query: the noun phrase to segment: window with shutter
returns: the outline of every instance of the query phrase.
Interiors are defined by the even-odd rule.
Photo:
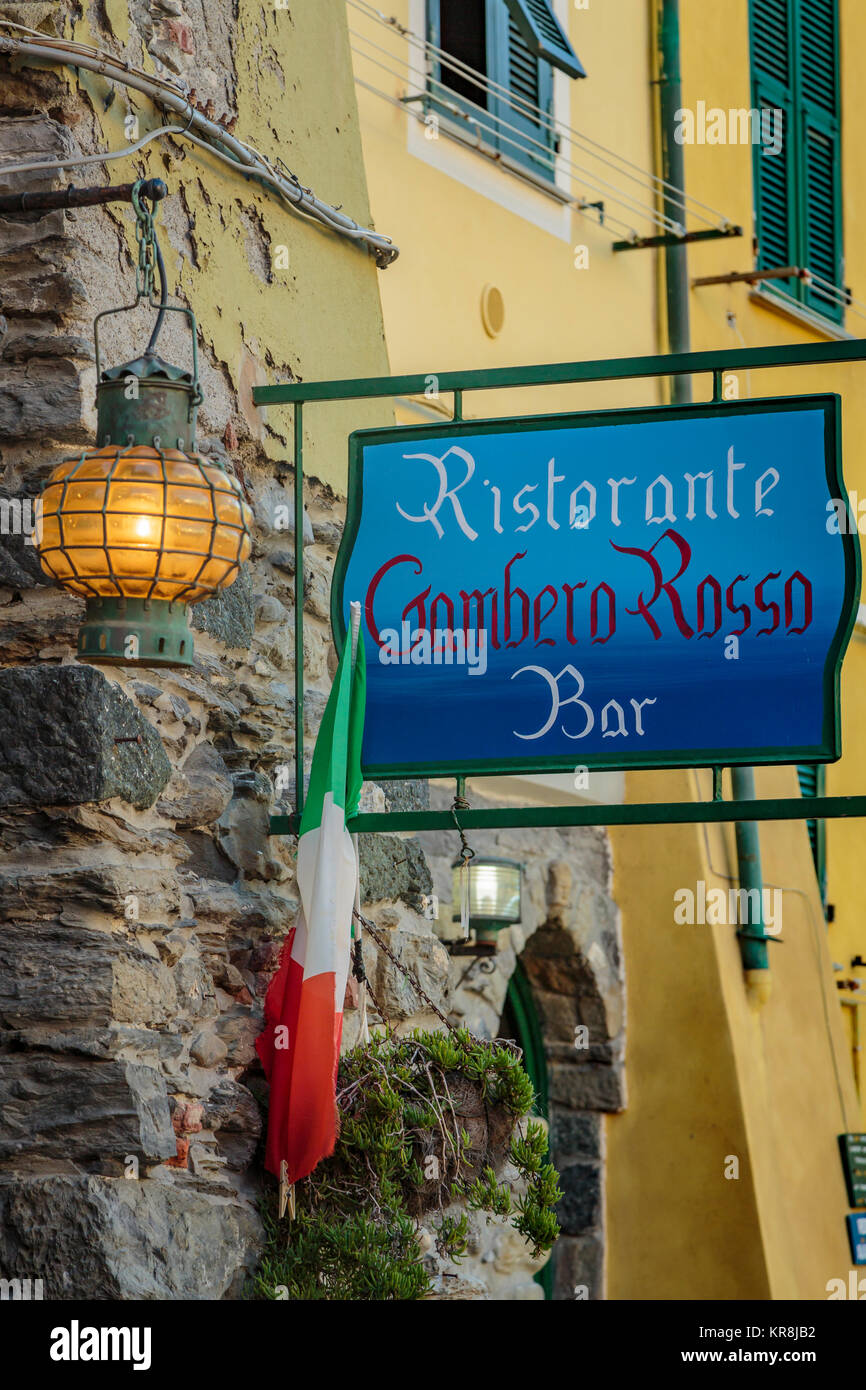
[[[547,0],[428,0],[428,26],[431,42],[444,52],[431,73],[429,105],[457,130],[461,129],[505,160],[513,162],[550,181],[554,180],[555,140],[551,125],[553,90],[553,63],[574,75],[585,75]]]
[[[766,282],[777,292],[781,291],[836,322],[843,320],[843,268],[841,222],[841,172],[838,62],[838,0],[750,0],[753,107],[782,111],[783,145],[775,156],[767,145],[757,144],[754,151],[755,207],[758,269],[795,265],[810,270],[813,279]]]

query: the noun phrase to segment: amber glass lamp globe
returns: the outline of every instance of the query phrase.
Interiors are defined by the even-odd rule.
[[[98,389],[99,447],[59,463],[43,491],[39,551],[42,568],[63,586],[88,598],[86,620],[79,635],[79,658],[87,661],[160,665],[191,664],[193,645],[186,618],[186,605],[200,601],[233,583],[251,548],[251,512],[236,480],[217,464],[194,451],[193,436],[198,393],[190,376],[152,356],[105,373]],[[125,392],[131,375],[137,379],[137,394],[129,401]]]

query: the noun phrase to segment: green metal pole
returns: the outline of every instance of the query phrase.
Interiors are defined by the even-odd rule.
[[[451,371],[444,369],[432,374],[438,376],[440,393],[456,391],[471,392],[609,381],[620,381],[665,376],[816,365],[827,366],[866,361],[866,338],[827,342],[814,340],[795,344],[728,348],[676,354],[665,353],[643,356]],[[253,402],[259,406],[385,398],[425,394],[431,373],[288,383],[253,387]]]
[[[665,181],[684,193],[684,147],[676,140],[677,112],[682,109],[679,31],[679,0],[660,0],[659,23],[659,73],[662,170]],[[757,822],[737,821],[735,827],[739,881],[742,889],[757,890],[758,911],[756,921],[752,909],[752,893],[748,895],[748,921],[741,924],[739,939],[742,964],[745,972],[768,970],[769,963],[762,909],[762,875]],[[684,353],[691,351],[688,296],[689,290],[686,246],[665,246],[665,272],[669,352]],[[755,800],[754,770],[750,767],[732,767],[732,794],[734,802]],[[672,380],[672,401],[676,404],[692,401],[692,377],[674,376]],[[664,212],[670,218],[684,224],[684,207],[672,199],[667,188],[663,200]],[[713,373],[713,399],[721,399],[722,373],[716,368]]]
[[[669,825],[733,823],[748,816],[751,821],[777,821],[828,818],[866,818],[866,796],[849,796],[726,801],[708,800],[648,803],[595,804],[491,808],[460,811],[460,825],[465,830],[558,828],[580,826]],[[389,812],[360,813],[348,822],[351,833],[414,833],[420,831],[454,831],[453,811]],[[298,833],[298,817],[294,815],[271,816],[270,830],[273,835],[293,835]]]
[[[677,123],[676,114],[682,107],[679,31],[679,0],[661,0],[658,24],[660,114],[662,169],[663,179],[675,189],[684,191],[684,148],[675,138]],[[688,294],[687,251],[684,245],[668,245],[664,249],[669,352],[674,353],[690,351],[690,332]],[[663,210],[666,217],[684,226],[686,212],[671,190],[666,187],[663,196]],[[674,376],[672,380],[672,400],[675,404],[691,402],[692,398],[691,378],[686,376]]]
[[[739,881],[741,888],[748,891],[748,906],[747,921],[740,924],[739,938],[743,971],[767,971],[769,966],[765,927],[763,919],[762,893],[763,885],[759,838],[757,823],[738,821],[735,826]],[[742,801],[755,800],[755,780],[753,767],[734,767],[731,770],[733,800]],[[753,897],[751,889],[757,891],[757,911],[752,908]]]

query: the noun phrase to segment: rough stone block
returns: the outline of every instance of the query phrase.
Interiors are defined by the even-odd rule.
[[[409,811],[428,810],[430,806],[430,793],[429,782],[425,779],[397,779],[383,784],[386,811]]]
[[[192,828],[210,824],[218,820],[230,802],[233,792],[232,779],[219,752],[209,743],[201,743],[194,748],[169,784],[168,795],[160,799],[157,808],[162,814],[174,820],[179,826]]]
[[[190,606],[190,627],[208,633],[228,647],[246,649],[251,645],[254,629],[254,599],[252,579],[247,565],[242,565],[237,578],[233,584],[211,598]]]
[[[51,582],[41,567],[36,547],[32,542],[34,529],[37,519],[36,499],[21,491],[15,492],[0,487],[0,585],[17,590],[24,590],[39,586],[46,586]]]
[[[542,1031],[546,1041],[551,1042],[555,1040],[570,1049],[574,1049],[574,1028],[582,1019],[578,1011],[577,1000],[574,996],[535,988],[532,993],[538,1012]]]
[[[272,786],[268,778],[258,773],[243,772],[234,776],[233,796],[220,818],[216,829],[222,851],[232,863],[249,877],[267,881],[285,879],[288,871],[284,862],[279,858],[270,835],[270,812],[272,796]]]
[[[76,647],[78,628],[83,620],[85,607],[83,598],[55,586],[41,587],[28,587],[7,574],[6,579],[0,578],[0,587],[13,586],[5,591],[11,600],[0,605],[0,665],[31,665],[42,662],[46,657],[55,658],[66,655]]]
[[[580,1065],[556,1064],[550,1067],[550,1093],[552,1101],[578,1110],[592,1110],[610,1112],[618,1112],[625,1108],[625,1080],[622,1068],[591,1062]]]
[[[447,1013],[450,970],[450,958],[446,949],[430,930],[427,924],[415,922],[406,917],[395,930],[385,930],[380,933],[392,953],[414,977],[431,1000]],[[419,1013],[427,1013],[427,1005],[419,995],[411,980],[384,955],[367,934],[365,938],[364,962],[375,998],[381,1005],[388,1019],[396,1021],[408,1019]]]
[[[204,1068],[212,1068],[217,1066],[226,1058],[228,1051],[227,1044],[213,1032],[202,1030],[193,1038],[190,1048],[190,1057]]]
[[[394,901],[401,900],[418,911],[422,908],[422,899],[432,892],[432,878],[419,841],[380,834],[362,834],[359,839],[360,859],[360,885],[362,902]]]
[[[261,1242],[261,1226],[252,1208],[221,1193],[218,1197],[191,1188],[186,1181],[175,1185],[153,1180],[133,1180],[80,1175],[0,1181],[0,1267],[6,1277],[26,1277],[18,1271],[36,1271],[44,1280],[45,1298],[69,1300],[214,1300],[241,1295],[245,1279],[254,1267]]]
[[[86,854],[80,852],[78,865],[72,867],[58,855],[41,860],[31,852],[26,859],[4,863],[0,878],[0,920],[31,921],[51,918],[70,926],[89,925],[92,911],[123,917],[132,895],[141,921],[164,921],[179,909],[180,890],[173,861],[144,866],[130,854],[118,863],[116,853],[96,851]],[[40,863],[47,866],[41,873]]]
[[[56,1057],[38,1053],[9,1053],[0,1056],[0,1162],[8,1166],[28,1160],[63,1159],[72,1162],[84,1162],[106,1157],[134,1155],[148,1162],[172,1156],[176,1150],[164,1081],[155,1069],[130,1062],[99,1061],[76,1056]]]
[[[0,1027],[29,1031],[61,1027],[101,1028],[114,1023],[160,1024],[175,1016],[176,993],[169,969],[124,938],[68,925],[16,922],[0,930]]]
[[[564,1195],[555,1209],[563,1234],[577,1236],[600,1224],[602,1219],[602,1179],[600,1165],[590,1162],[578,1162],[561,1166],[559,1170],[559,1185]]]
[[[207,1095],[203,1117],[207,1127],[218,1134],[219,1151],[226,1158],[229,1169],[240,1172],[248,1167],[254,1155],[262,1129],[262,1118],[258,1103],[249,1089],[226,1077]]]
[[[550,1143],[555,1162],[562,1163],[571,1158],[580,1158],[600,1160],[602,1155],[601,1116],[590,1112],[574,1112],[553,1106],[550,1117]]]
[[[140,810],[151,806],[170,777],[170,763],[157,733],[119,688],[93,667],[72,665],[59,667],[22,667],[0,671],[0,806],[69,804],[97,802],[119,797]],[[141,742],[116,742],[119,737],[140,738]]]
[[[604,1298],[604,1247],[601,1232],[576,1238],[564,1236],[558,1240],[555,1250],[554,1300],[559,1301],[574,1301],[576,1297],[594,1302]]]

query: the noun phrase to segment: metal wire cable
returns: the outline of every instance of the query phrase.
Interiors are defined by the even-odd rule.
[[[815,272],[810,270],[809,275],[811,281],[825,297],[830,298],[839,306],[851,308],[854,313],[861,317],[866,317],[866,303],[857,299],[844,288],[829,281]]]
[[[808,278],[807,283],[816,287],[820,295],[828,301],[832,306],[850,310],[857,317],[866,318],[866,303],[849,294],[847,290],[828,281],[811,270],[807,270]],[[794,299],[783,290],[774,290],[768,282],[762,288],[784,302],[789,301],[796,305],[801,302]]]
[[[639,235],[634,226],[605,210],[604,221],[596,221],[603,231],[609,234],[612,240],[616,240],[618,236],[633,240]],[[360,78],[356,78],[356,85],[380,97],[391,105],[407,114],[423,125],[425,121],[424,113],[407,106],[401,101]],[[515,165],[509,164],[509,173],[522,180],[530,186],[538,190],[540,186],[538,182]],[[563,205],[572,207],[583,215],[587,215],[582,199],[568,196],[563,196]],[[619,233],[611,228],[620,228]]]
[[[591,180],[600,180],[595,184],[589,183],[595,190],[610,189],[614,194],[612,201],[621,203],[649,218],[658,229],[679,234],[685,229],[678,223],[648,204],[638,202],[616,186],[594,174],[568,157],[559,154],[560,162]],[[501,99],[505,100],[515,114],[526,118],[555,136],[565,132],[565,128],[559,127],[538,108],[505,88],[501,88]],[[499,132],[503,128],[517,132],[518,140],[505,139],[523,150],[529,143],[535,146],[549,159],[552,152],[549,144],[535,138],[501,116],[492,116],[479,103],[473,103],[481,115],[487,116],[490,124]],[[391,76],[404,79],[406,74],[395,70],[353,47],[356,56],[382,69]],[[499,85],[467,68],[465,76],[486,93]],[[472,123],[472,115],[438,95],[434,98],[439,105],[449,105],[453,114],[467,123]],[[430,75],[419,77],[421,88],[433,86],[453,96],[452,90],[444,83]],[[350,34],[399,63],[403,60],[351,29]],[[410,77],[414,76],[411,63],[407,63]],[[609,160],[601,159],[601,163],[610,164]],[[525,111],[520,111],[519,106],[527,107]]]
[[[552,116],[542,108],[429,41],[420,37],[364,0],[347,0],[349,6],[365,17],[400,35],[421,52],[428,61],[432,58],[464,77],[474,85],[503,99],[515,109],[524,108],[518,114],[530,115],[554,134],[563,135],[572,143],[584,148],[593,157],[655,193],[667,192],[668,200],[678,203],[686,211],[691,208],[695,216],[711,225],[731,226],[730,220],[721,212],[671,183]],[[430,74],[425,71],[419,79],[423,89]],[[365,37],[366,42],[385,53],[389,52]],[[702,217],[704,211],[711,217]],[[411,68],[411,58],[407,64]]]
[[[559,155],[560,162],[574,173],[579,175],[592,191],[605,194],[605,202],[610,201],[644,217],[658,230],[680,236],[686,230],[681,224],[649,205],[641,202],[613,184],[566,156]],[[501,115],[491,116],[481,107],[476,107],[479,113],[507,144],[525,152],[529,145],[551,161],[554,157],[550,145],[522,130]],[[352,51],[359,58],[386,72],[390,76],[403,79],[406,75],[353,46]],[[472,113],[463,110],[437,94],[433,98],[437,105],[449,106],[452,114],[469,125],[482,125],[481,121],[474,121]],[[428,83],[450,94],[450,88],[431,77]],[[358,35],[362,42],[367,42]]]

